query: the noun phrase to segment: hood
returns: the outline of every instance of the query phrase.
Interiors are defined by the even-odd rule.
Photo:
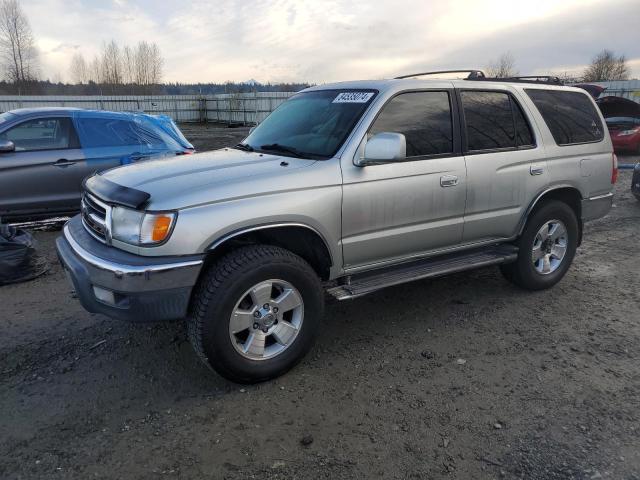
[[[232,149],[224,149],[216,151],[152,160],[116,168],[102,173],[103,177],[113,183],[145,192],[150,195],[147,210],[173,210],[201,204],[232,200],[238,198],[294,188],[290,178],[296,171],[313,165],[316,161],[249,152]]]
[[[606,87],[594,84],[575,84],[574,87],[580,88],[586,91],[595,99],[599,97],[606,89]]]
[[[626,98],[611,96],[606,96],[597,100],[597,103],[605,119],[612,117],[631,117],[640,118],[640,104]]]

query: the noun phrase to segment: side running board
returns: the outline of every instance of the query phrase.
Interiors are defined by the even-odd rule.
[[[384,269],[380,269],[348,277],[348,283],[329,288],[327,292],[339,300],[351,299],[365,295],[384,288],[421,279],[432,278],[463,271],[487,266],[513,262],[517,259],[518,249],[512,245],[503,244],[486,248],[454,253],[398,265]]]

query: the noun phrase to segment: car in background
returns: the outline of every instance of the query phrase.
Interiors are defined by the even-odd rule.
[[[610,96],[600,98],[597,102],[604,116],[611,137],[615,152],[619,154],[627,153],[640,155],[640,104],[626,98]]]
[[[605,119],[613,144],[615,152],[620,154],[625,153],[640,155],[640,118],[628,117],[610,117]]]
[[[0,114],[0,217],[2,221],[34,220],[78,213],[80,209],[82,182],[86,177],[107,169],[148,159],[192,153],[195,149],[186,139],[170,117],[135,113],[97,111],[67,108],[39,108],[35,109],[19,109]]]

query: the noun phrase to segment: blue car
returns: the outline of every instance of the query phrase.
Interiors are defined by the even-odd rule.
[[[194,149],[170,117],[133,113],[95,111],[67,108],[40,108],[36,109],[20,109],[0,114],[0,218],[2,222],[22,220],[31,220],[73,214],[79,211],[82,180],[96,172],[146,159],[192,153]]]

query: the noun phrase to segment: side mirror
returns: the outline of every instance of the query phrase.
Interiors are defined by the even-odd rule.
[[[402,160],[406,159],[406,139],[403,134],[387,132],[381,132],[368,139],[364,151],[364,158],[358,159],[356,166],[363,166]]]
[[[15,150],[15,146],[13,142],[8,140],[0,140],[0,153],[7,153],[14,152]]]

